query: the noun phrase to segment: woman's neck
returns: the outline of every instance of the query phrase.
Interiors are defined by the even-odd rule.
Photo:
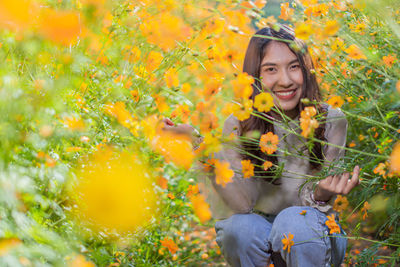
[[[293,120],[299,115],[299,110],[297,105],[296,108],[293,109],[288,111],[281,111],[281,113],[279,113],[273,110],[270,111],[271,116],[277,120],[280,121],[286,120],[287,118],[287,117]],[[282,112],[284,115],[283,117],[281,114]]]

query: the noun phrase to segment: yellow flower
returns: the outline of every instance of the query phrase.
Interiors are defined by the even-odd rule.
[[[192,164],[194,159],[194,155],[191,140],[189,136],[182,134],[177,134],[161,130],[160,130],[151,142],[153,149],[159,153],[164,156],[167,162],[172,162],[178,166],[186,169],[190,168]]]
[[[241,98],[246,99],[246,100],[252,95],[253,91],[252,85],[254,82],[254,78],[246,73],[239,73],[237,77],[233,80],[232,79],[231,83],[233,87],[235,97],[240,99]]]
[[[134,230],[146,224],[156,212],[156,196],[153,190],[151,173],[148,172],[143,162],[139,161],[135,155],[127,152],[117,153],[108,148],[96,152],[88,159],[82,161],[77,171],[78,182],[72,186],[71,194],[76,201],[80,217],[91,223],[96,230],[113,229],[121,233]]]
[[[204,223],[211,219],[212,216],[211,213],[209,205],[205,200],[204,196],[200,194],[195,194],[190,197],[190,201],[192,204],[193,210],[195,214],[199,219],[201,223]]]
[[[19,245],[23,244],[22,243],[22,241],[20,239],[16,238],[1,238],[0,241],[0,257],[5,255],[11,250]]]
[[[340,213],[341,212],[344,210],[346,210],[349,204],[349,203],[346,197],[341,195],[338,195],[334,203],[333,208],[336,211]]]
[[[327,216],[328,220],[325,223],[328,227],[330,230],[330,234],[336,233],[340,233],[340,228],[336,222],[335,219],[335,215],[333,214]]]
[[[344,100],[339,96],[333,96],[326,102],[334,108],[339,108],[344,104]]]
[[[363,59],[367,59],[366,57],[357,45],[353,44],[346,49],[345,50],[346,53],[348,53],[348,57],[349,57],[356,60]]]
[[[296,38],[302,39],[303,40],[307,40],[309,37],[313,32],[313,30],[310,24],[306,23],[301,23],[297,25],[295,29],[295,34]]]
[[[177,72],[175,68],[171,68],[167,70],[164,75],[164,79],[166,83],[166,84],[169,88],[176,87],[179,85],[179,80]]]
[[[400,174],[400,142],[397,142],[394,147],[391,154],[390,159],[390,170],[395,173]]]
[[[85,125],[82,119],[80,118],[71,117],[67,117],[63,120],[63,124],[69,129],[73,131],[82,131],[85,129]]]
[[[289,9],[289,4],[287,1],[286,3],[282,3],[280,4],[281,12],[279,17],[278,18],[285,20],[289,20],[294,13],[294,9],[290,8]]]
[[[254,176],[254,166],[251,162],[250,160],[242,160],[241,162],[242,166],[242,170],[244,177],[245,178],[249,178],[253,176]]]
[[[178,247],[175,242],[171,239],[167,237],[164,237],[164,239],[160,241],[161,245],[169,250],[171,254],[175,254],[177,252],[178,248]]]
[[[5,1],[0,1],[0,26],[5,27],[16,30],[29,28],[32,24],[38,12],[38,7],[36,1],[28,0],[19,0],[7,1],[3,0]]]
[[[78,255],[73,258],[73,260],[67,265],[70,267],[95,267],[95,264],[90,261],[87,261],[85,257],[82,255]]]
[[[237,119],[241,121],[245,120],[249,118],[252,112],[253,108],[252,109],[253,103],[253,101],[245,98],[241,104],[235,104],[233,107],[233,114]]]
[[[263,166],[264,170],[266,171],[271,167],[273,166],[273,163],[269,161],[265,161],[262,166]]]
[[[283,248],[285,251],[286,249],[289,254],[290,252],[290,250],[293,245],[294,245],[294,241],[292,240],[294,236],[292,235],[294,234],[289,233],[288,236],[285,234],[284,235],[285,238],[282,239]]]
[[[279,142],[279,137],[271,132],[266,133],[268,134],[263,134],[260,139],[260,143],[259,144],[261,151],[265,153],[270,154],[274,153],[277,149],[277,146]]]
[[[230,169],[230,165],[229,162],[217,160],[215,160],[214,163],[215,167],[216,183],[225,187],[226,184],[232,182],[232,177],[233,179],[234,174],[233,170]]]
[[[254,105],[254,107],[260,112],[267,112],[271,110],[271,109],[274,105],[273,101],[273,97],[268,93],[263,92],[255,96]]]
[[[146,69],[147,71],[151,72],[158,68],[163,59],[163,58],[162,54],[156,51],[152,50],[151,50],[147,56],[145,63]]]
[[[340,27],[339,23],[335,20],[330,20],[325,23],[325,26],[323,30],[323,35],[327,36],[331,36],[335,34],[336,34]]]

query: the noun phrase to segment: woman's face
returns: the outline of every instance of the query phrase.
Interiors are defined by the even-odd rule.
[[[288,45],[282,42],[272,41],[266,47],[265,55],[261,62],[260,71],[261,81],[265,91],[272,93],[275,106],[279,108],[287,115],[291,117],[296,116],[298,112],[296,108],[298,103],[299,103],[303,88],[303,74],[297,56],[289,49]]]

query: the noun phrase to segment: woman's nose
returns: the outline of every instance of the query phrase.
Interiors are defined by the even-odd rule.
[[[280,73],[279,79],[278,80],[278,84],[279,86],[284,88],[288,88],[292,86],[293,82],[287,70],[282,70]]]

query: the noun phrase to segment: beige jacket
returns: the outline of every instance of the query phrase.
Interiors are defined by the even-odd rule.
[[[274,123],[274,132],[280,138],[277,152],[279,164],[284,164],[284,170],[281,177],[281,185],[275,185],[258,178],[244,179],[242,173],[241,158],[239,152],[231,146],[226,145],[213,157],[229,162],[235,174],[232,182],[223,187],[215,183],[215,175],[203,172],[200,176],[199,186],[202,193],[206,195],[207,200],[211,207],[213,217],[217,219],[224,219],[235,213],[250,213],[254,208],[265,213],[275,215],[285,208],[292,206],[312,206],[327,214],[333,212],[332,207],[334,198],[329,201],[327,205],[318,205],[311,200],[311,194],[315,178],[312,182],[310,178],[316,174],[310,167],[308,150],[305,145],[306,141],[303,137],[287,132],[288,126],[300,134],[298,118],[290,122],[282,123]],[[327,121],[325,131],[325,135],[328,145],[324,146],[323,151],[326,157],[325,166],[329,166],[340,160],[343,156],[347,130],[347,121],[340,109],[335,109],[328,107]],[[232,133],[237,135],[239,122],[237,118],[232,115],[224,122],[223,134],[228,135]],[[293,155],[282,155],[286,151]],[[298,157],[300,151],[304,156]],[[306,182],[305,186],[300,186]]]

